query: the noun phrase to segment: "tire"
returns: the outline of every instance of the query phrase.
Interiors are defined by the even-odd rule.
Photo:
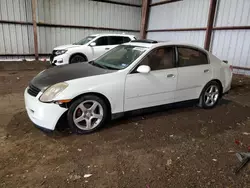
[[[71,64],[75,63],[86,62],[87,60],[85,56],[78,54],[74,54],[76,55],[73,55],[70,59],[69,63]]]
[[[103,126],[106,121],[107,121],[109,112],[108,109],[107,105],[104,101],[104,100],[97,96],[93,95],[85,95],[87,96],[83,96],[72,103],[68,110],[67,117],[69,126],[72,131],[73,132],[79,134],[85,134],[93,132]]]
[[[200,96],[199,101],[199,106],[202,108],[206,109],[210,109],[216,106],[220,98],[221,89],[222,89],[220,85],[215,81],[211,81],[205,86]]]

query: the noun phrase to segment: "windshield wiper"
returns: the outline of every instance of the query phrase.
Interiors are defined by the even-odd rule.
[[[105,67],[111,70],[120,70],[120,69],[112,67],[109,67],[107,66]]]
[[[120,69],[108,66],[107,66],[100,64],[93,62],[95,61],[90,61],[89,63],[94,66],[106,69],[113,70],[120,70]]]
[[[101,68],[107,69],[109,68],[103,65],[99,64],[98,64],[93,61],[90,61],[89,63],[94,66]]]

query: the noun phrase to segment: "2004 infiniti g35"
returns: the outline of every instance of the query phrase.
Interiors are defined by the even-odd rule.
[[[27,112],[29,117],[34,124],[43,129],[54,130],[61,116],[66,112],[68,123],[73,132],[80,134],[92,132],[101,127],[109,117],[116,114],[138,109],[183,101],[194,99],[199,99],[199,106],[205,108],[211,108],[215,106],[222,95],[230,89],[232,78],[232,71],[229,65],[225,63],[207,51],[196,46],[180,43],[167,42],[163,43],[147,40],[138,40],[118,46],[105,54],[94,61],[57,67],[46,70],[40,73],[31,81],[29,86],[25,91],[25,103]]]

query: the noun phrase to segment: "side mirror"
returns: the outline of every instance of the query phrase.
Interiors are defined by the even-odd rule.
[[[93,43],[90,43],[91,48],[92,47],[96,46],[96,42],[91,42]]]
[[[137,68],[137,72],[146,74],[150,72],[151,70],[151,68],[149,66],[145,65],[141,65]]]

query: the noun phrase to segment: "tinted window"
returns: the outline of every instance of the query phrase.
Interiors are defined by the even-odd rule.
[[[146,56],[140,64],[141,65],[146,65],[150,66],[150,67],[152,71],[157,70],[174,68],[175,66],[175,57],[174,48],[172,47],[163,47],[155,49]]]
[[[178,50],[178,54],[179,56],[178,61],[179,67],[193,66],[197,65],[208,64],[207,58],[206,54],[198,50],[192,49],[191,48],[179,47]]]
[[[109,45],[111,45],[122,44],[123,42],[123,37],[116,36],[113,36],[109,37]]]
[[[96,40],[96,46],[99,46],[108,45],[108,37],[100,37],[100,38]]]
[[[123,37],[123,41],[124,43],[129,42],[132,40],[128,37]]]

